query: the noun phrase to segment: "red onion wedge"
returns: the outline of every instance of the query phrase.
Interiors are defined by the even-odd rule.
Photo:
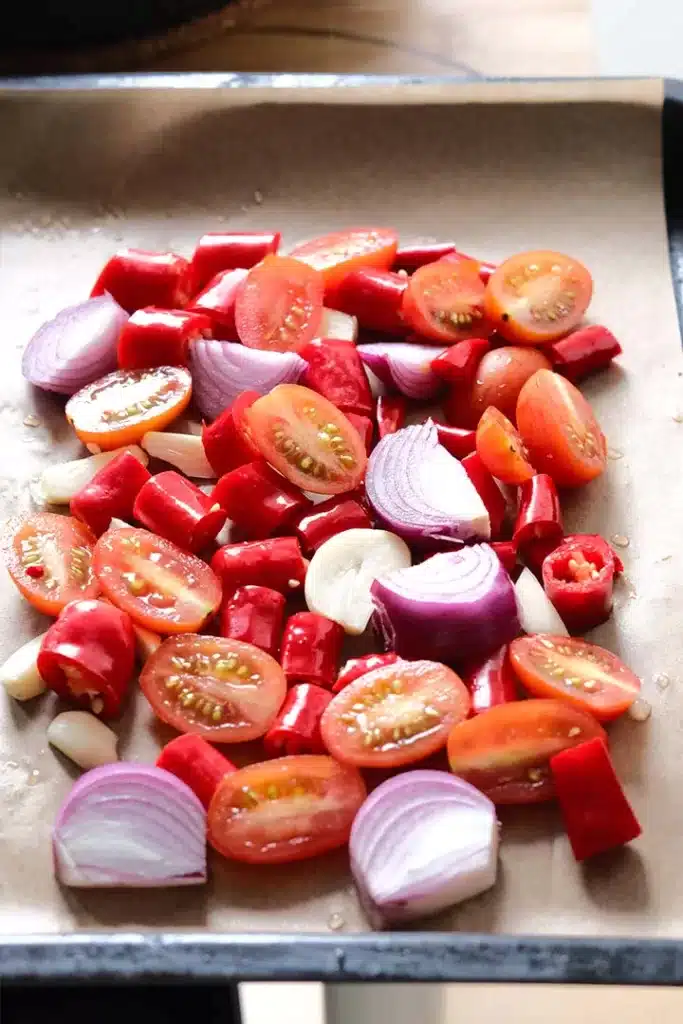
[[[238,343],[209,340],[198,340],[191,345],[190,366],[193,382],[193,396],[203,416],[210,420],[217,418],[223,410],[230,406],[239,394],[248,390],[256,391],[263,395],[267,394],[279,383],[296,383],[308,364],[294,352],[277,352],[248,348]]]
[[[429,418],[424,424],[406,427],[383,438],[370,455],[366,477],[366,494],[375,512],[389,530],[414,543],[434,541],[460,542],[475,539],[488,539],[490,535],[490,522],[487,510],[463,466],[440,445],[436,425]]]
[[[509,577],[490,545],[482,544],[435,555],[418,565],[393,571],[375,580],[371,587],[376,623],[384,637],[386,648],[409,660],[428,659],[452,664],[488,654],[519,635],[520,627],[514,589]]]
[[[122,328],[129,318],[129,314],[119,306],[108,293],[63,310],[53,319],[42,325],[27,344],[22,357],[22,373],[26,380],[41,389],[71,396],[83,387],[113,371],[117,366],[117,341]]]
[[[56,875],[63,885],[80,888],[111,887],[156,887],[194,885],[206,882],[206,813],[200,802],[190,788],[170,773],[152,766],[129,763],[118,763],[95,768],[77,781],[59,811],[53,834],[53,847]]]
[[[435,397],[443,385],[443,381],[431,369],[431,362],[446,350],[427,345],[391,342],[366,344],[357,346],[361,358],[366,366],[388,387],[396,389],[406,396],[418,400],[426,400]]]
[[[439,771],[418,770],[405,773],[385,781],[376,788],[361,807],[353,823],[350,839],[350,852],[352,872],[363,904],[373,925],[379,928],[396,925],[432,914],[480,894],[493,886],[496,880],[499,831],[494,805],[487,797],[464,780]]]

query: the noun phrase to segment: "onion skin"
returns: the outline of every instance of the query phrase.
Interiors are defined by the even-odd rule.
[[[407,397],[419,400],[427,400],[435,397],[443,389],[443,381],[431,368],[432,360],[447,350],[428,345],[423,345],[404,342],[379,342],[357,346],[357,350],[364,363],[387,387],[396,389]]]
[[[193,384],[193,396],[203,416],[210,420],[214,420],[233,403],[237,396],[246,391],[256,391],[261,395],[266,395],[279,383],[296,383],[308,364],[294,352],[277,352],[247,348],[241,344],[207,339],[194,342],[191,347],[190,362]]]
[[[375,610],[375,622],[385,642],[385,648],[408,660],[427,659],[452,664],[488,654],[519,635],[520,626],[514,588],[509,576],[489,545],[476,545],[453,552],[438,554],[417,565],[390,573],[372,583],[371,593]]]

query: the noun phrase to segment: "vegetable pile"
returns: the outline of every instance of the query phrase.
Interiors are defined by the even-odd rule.
[[[606,438],[576,383],[608,366],[622,349],[605,326],[583,324],[592,293],[591,274],[578,260],[545,250],[514,255],[498,266],[464,255],[449,243],[401,246],[394,230],[372,227],[323,236],[280,254],[280,233],[205,234],[191,257],[130,249],[115,254],[98,275],[90,298],[43,325],[24,350],[23,373],[32,385],[67,396],[65,416],[91,455],[45,469],[41,482],[47,509],[15,524],[5,542],[7,568],[21,595],[54,622],[4,663],[0,678],[10,698],[31,701],[50,688],[70,707],[51,722],[48,741],[86,771],[69,792],[54,825],[54,863],[59,882],[70,887],[191,885],[207,881],[207,844],[227,859],[266,865],[306,859],[348,844],[351,870],[368,918],[380,928],[432,914],[495,886],[500,829],[495,807],[557,800],[577,861],[631,841],[641,832],[612,766],[604,725],[634,707],[643,718],[640,681],[616,655],[578,637],[609,618],[621,559],[600,535],[565,535],[561,511],[562,490],[586,486],[606,470]],[[107,724],[121,715],[136,678],[155,715],[179,734],[163,747],[155,766],[117,761],[117,735]],[[203,420],[196,433],[173,432],[173,424],[188,407]],[[237,769],[224,751],[248,741],[252,763]]]

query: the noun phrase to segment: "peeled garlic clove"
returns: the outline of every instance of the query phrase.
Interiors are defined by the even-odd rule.
[[[350,634],[360,634],[365,630],[373,612],[370,588],[376,578],[396,569],[409,567],[411,563],[410,550],[402,539],[386,531],[367,529],[351,529],[332,537],[318,548],[309,564],[305,582],[305,596],[308,609],[337,622]]]
[[[114,517],[113,516],[107,529],[110,531],[113,530],[117,530],[125,528],[127,529],[131,528],[131,524],[121,519]]]
[[[320,338],[329,338],[337,340],[344,340],[356,343],[358,335],[358,322],[356,317],[336,310],[324,307],[319,334]]]
[[[46,502],[53,504],[68,504],[71,500],[85,485],[89,483],[98,471],[123,451],[128,451],[145,466],[148,464],[148,456],[139,446],[133,445],[79,459],[51,465],[44,470],[40,478],[40,487]]]
[[[118,758],[116,749],[117,735],[95,716],[85,711],[68,711],[60,714],[49,724],[47,731],[47,738],[49,743],[82,768],[87,770],[102,765],[116,762]]]
[[[186,434],[151,431],[142,436],[141,445],[151,457],[160,459],[174,466],[188,477],[198,479],[215,479],[216,474],[210,465],[206,457],[201,437],[195,434]]]
[[[28,700],[42,693],[47,689],[47,685],[38,672],[37,665],[37,657],[46,634],[45,632],[26,643],[12,654],[0,668],[0,682],[9,696],[21,701]]]

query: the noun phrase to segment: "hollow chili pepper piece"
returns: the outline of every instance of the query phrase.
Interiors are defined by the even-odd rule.
[[[396,432],[405,425],[407,413],[407,402],[403,396],[380,395],[377,400],[376,415],[379,439]]]
[[[209,805],[212,797],[225,775],[237,770],[235,765],[202,737],[190,734],[184,734],[177,737],[164,746],[156,762],[156,766],[170,772],[188,785],[199,799],[206,809]]]
[[[313,552],[332,536],[350,529],[368,529],[372,527],[372,523],[365,509],[347,493],[333,497],[321,503],[316,504],[302,515],[293,526],[304,549]]]
[[[257,461],[237,468],[221,477],[212,493],[212,502],[217,502],[227,513],[228,518],[246,533],[250,539],[264,539],[277,532],[288,529],[295,518],[312,504],[300,490],[275,471],[264,461]]]
[[[410,245],[403,245],[397,250],[392,269],[395,271],[404,270],[410,273],[424,265],[434,262],[456,251],[455,244],[448,242],[438,242]]]
[[[231,595],[239,588],[250,585],[269,588],[285,595],[293,593],[302,588],[305,579],[307,564],[302,554],[299,542],[295,537],[278,537],[267,540],[231,544],[220,547],[211,560],[211,567],[221,581],[224,597]]]
[[[609,545],[599,536],[577,535],[566,540],[544,559],[542,570],[542,580],[546,594],[571,633],[582,633],[606,621],[612,609],[615,568],[613,553]]]
[[[622,348],[616,337],[606,328],[597,324],[581,328],[549,346],[544,350],[552,361],[554,369],[575,384],[594,373],[607,368],[615,357],[622,353]]]
[[[277,253],[281,238],[280,232],[263,233],[259,232],[218,232],[205,234],[200,237],[190,262],[190,294],[195,295],[220,272],[241,268],[248,270],[267,255]]]
[[[176,471],[166,471],[151,477],[140,491],[134,505],[133,514],[147,529],[171,541],[186,550],[197,553],[213,541],[223,526],[227,517],[225,510],[215,501],[189,480]]]
[[[403,295],[407,286],[407,277],[392,272],[370,268],[363,268],[349,273],[342,280],[329,301],[333,304],[334,308],[356,317],[360,326],[366,329],[396,335],[403,335],[408,332],[401,315]]]
[[[220,636],[249,643],[276,658],[279,651],[283,628],[286,600],[281,592],[263,586],[246,585],[238,588],[224,600],[220,614]]]
[[[497,483],[479,456],[476,451],[462,459],[462,465],[480,496],[488,512],[491,526],[491,538],[496,539],[500,534],[506,511],[506,501]]]
[[[329,689],[335,683],[344,631],[339,624],[313,612],[300,612],[291,616],[286,623],[282,641],[280,663],[290,685],[299,682],[311,682]]]
[[[513,537],[519,549],[523,552],[532,541],[560,542],[563,536],[562,515],[558,492],[552,477],[547,474],[537,474],[520,485],[518,510],[513,531]]]
[[[184,257],[172,252],[154,252],[131,248],[127,248],[116,253],[107,261],[92,289],[91,297],[108,293],[130,314],[139,309],[150,306],[167,309],[182,309],[189,299],[189,263]]]
[[[340,670],[332,689],[332,693],[338,693],[352,682],[371,671],[394,663],[400,659],[393,651],[379,654],[371,654],[355,658],[349,659]]]
[[[511,667],[508,654],[508,645],[504,645],[486,659],[467,663],[461,666],[460,675],[469,690],[471,698],[470,718],[483,713],[495,706],[520,699],[516,678]]]
[[[372,451],[374,432],[374,424],[371,418],[367,416],[362,416],[349,411],[345,413],[348,420],[357,431],[363,442],[368,455]]]
[[[286,755],[313,754],[325,754],[326,750],[320,731],[320,720],[323,712],[332,699],[332,694],[321,687],[311,683],[300,683],[291,687],[287,694],[284,704],[275,721],[263,738],[264,749],[269,757],[280,757]]]
[[[71,514],[86,524],[98,537],[107,530],[113,517],[128,521],[133,517],[133,510],[136,499],[142,487],[151,479],[151,475],[144,465],[128,451],[124,451],[100,469],[90,481],[71,499],[70,508]]]
[[[179,310],[169,310],[147,307],[136,311],[124,325],[118,340],[117,351],[119,369],[141,369],[162,366],[187,366],[189,357],[189,345],[197,339],[211,337],[212,329],[210,320],[200,314]]]
[[[436,424],[438,437],[440,443],[450,454],[459,459],[462,459],[476,450],[476,431],[458,427]]]
[[[514,540],[508,540],[506,541],[495,541],[490,544],[492,548],[498,557],[502,565],[509,574],[513,573],[517,566],[517,546]]]
[[[488,338],[472,338],[457,343],[451,346],[431,362],[431,370],[448,383],[456,383],[471,382],[478,366],[484,354],[490,349]]]
[[[222,340],[233,341],[237,340],[237,332],[235,324],[235,303],[237,295],[248,273],[247,269],[235,269],[221,272],[211,279],[204,289],[192,298],[187,307],[188,311],[206,316],[210,321],[214,337]]]
[[[251,445],[242,428],[242,419],[244,412],[262,395],[255,391],[246,391],[238,395],[230,407],[225,409],[210,425],[205,424],[202,431],[202,442],[206,456],[212,468],[220,476],[252,461],[260,455]]]

